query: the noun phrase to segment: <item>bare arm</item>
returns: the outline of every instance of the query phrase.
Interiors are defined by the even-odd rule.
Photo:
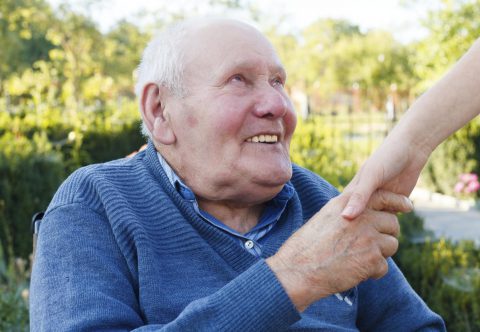
[[[419,175],[432,151],[446,138],[480,113],[480,38],[473,45],[467,53],[454,65],[450,71],[414,103],[378,149],[365,163],[344,192],[351,196],[341,216],[352,219],[359,215],[365,208],[371,194],[379,188],[409,196],[418,179]]]

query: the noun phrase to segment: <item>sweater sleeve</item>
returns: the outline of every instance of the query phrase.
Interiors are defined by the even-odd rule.
[[[261,260],[217,291],[209,296],[191,302],[173,321],[163,324],[147,325],[142,314],[134,279],[122,253],[118,247],[109,223],[98,213],[81,204],[69,204],[55,208],[47,213],[42,222],[38,240],[36,257],[32,273],[30,299],[30,317],[31,331],[131,331],[210,331],[214,330],[229,331],[239,330],[246,331],[283,331],[301,318],[277,279],[264,260]]]
[[[380,279],[376,280],[371,279],[363,283],[358,286],[359,296],[357,323],[358,328],[363,331],[446,331],[445,325],[441,317],[430,310],[420,297],[416,294],[392,259],[388,258],[389,272],[385,276]]]

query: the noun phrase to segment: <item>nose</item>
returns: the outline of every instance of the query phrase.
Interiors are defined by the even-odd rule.
[[[262,88],[259,92],[257,97],[257,101],[255,105],[254,112],[256,116],[263,118],[279,118],[284,116],[287,112],[291,111],[292,107],[291,103],[289,99],[286,94],[280,91],[275,87],[269,85]]]

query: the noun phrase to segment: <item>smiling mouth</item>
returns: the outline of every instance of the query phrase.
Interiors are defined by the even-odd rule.
[[[250,137],[246,140],[247,142],[260,143],[266,143],[273,144],[278,142],[278,135],[258,135]]]

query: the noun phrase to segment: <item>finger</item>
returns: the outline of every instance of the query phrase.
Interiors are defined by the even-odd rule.
[[[367,203],[371,194],[370,192],[364,193],[354,192],[350,197],[344,210],[342,211],[341,216],[349,220],[353,220],[354,219],[363,212],[367,205]]]
[[[341,215],[348,220],[352,220],[358,216],[364,211],[371,196],[374,191],[379,187],[379,183],[375,176],[366,176],[361,169],[360,172],[356,175],[352,181],[346,188],[344,192],[350,194],[350,197]]]
[[[399,246],[399,242],[397,238],[391,235],[381,234],[381,237],[379,242],[380,250],[384,258],[387,258],[393,256],[397,251]]]
[[[395,213],[402,212],[409,212],[413,210],[413,203],[406,196],[394,193],[380,189],[380,190],[375,191],[367,205],[370,208],[379,211],[387,211]]]
[[[388,212],[376,211],[370,211],[364,216],[369,224],[376,229],[376,231],[382,234],[390,235],[398,238],[400,231],[400,226],[397,217],[393,214]]]
[[[381,259],[383,260],[380,260],[376,267],[374,271],[371,275],[371,277],[375,279],[379,279],[386,275],[388,272],[388,263],[386,259]]]

